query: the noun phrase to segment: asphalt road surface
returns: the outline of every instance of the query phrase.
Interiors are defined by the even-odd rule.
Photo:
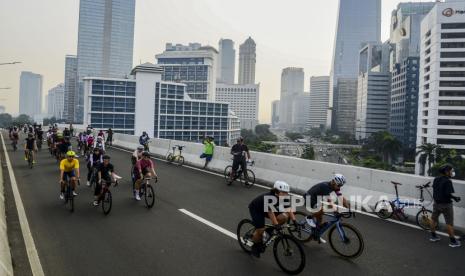
[[[155,159],[159,181],[156,185],[156,201],[153,209],[147,210],[142,202],[136,202],[132,197],[130,179],[130,153],[119,149],[108,149],[117,172],[123,179],[118,187],[112,188],[113,198],[113,208],[108,216],[103,215],[101,208],[92,206],[92,191],[84,185],[84,175],[87,170],[81,158],[82,185],[78,188],[79,195],[75,199],[75,213],[70,213],[59,199],[59,176],[58,165],[45,148],[38,154],[37,163],[33,169],[29,169],[21,151],[13,152],[5,140],[31,230],[45,275],[283,275],[269,249],[260,259],[256,259],[243,252],[234,238],[179,211],[183,209],[235,234],[239,220],[249,217],[247,203],[266,190],[259,187],[247,189],[237,184],[226,186],[223,177],[195,169],[170,165]],[[307,265],[302,275],[413,275],[463,275],[465,271],[465,248],[449,248],[447,237],[438,243],[432,244],[428,241],[428,233],[415,229],[366,216],[360,215],[355,219],[345,220],[360,229],[365,241],[365,252],[356,260],[346,260],[339,257],[333,252],[328,244],[309,243],[304,245],[307,259]],[[28,275],[30,271],[25,263],[18,264],[22,254],[16,253],[16,275]],[[11,202],[11,198],[7,195],[7,201]],[[4,166],[4,175],[8,173]]]

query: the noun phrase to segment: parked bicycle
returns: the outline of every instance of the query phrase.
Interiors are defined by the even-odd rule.
[[[289,274],[298,274],[304,270],[306,263],[306,257],[302,246],[298,240],[292,236],[285,233],[284,229],[288,229],[289,225],[285,225],[278,228],[267,224],[263,239],[264,250],[273,244],[273,254],[276,262],[283,271]],[[238,225],[237,230],[237,239],[241,248],[250,255],[251,253],[253,244],[252,237],[255,230],[251,220],[247,219],[243,219]]]
[[[176,145],[172,147],[172,152],[167,155],[166,159],[168,162],[169,163],[175,163],[180,166],[182,166],[184,163],[184,158],[182,155],[182,151],[185,147],[186,146]],[[179,153],[176,153],[176,150],[177,148]]]
[[[235,176],[233,178],[234,181],[239,180],[239,182],[243,183],[247,188],[251,188],[255,183],[256,180],[255,175],[255,173],[248,167],[252,167],[256,164],[255,163],[254,161],[248,161],[247,164],[247,176],[243,173],[242,168],[238,169],[236,172]],[[230,183],[230,176],[232,172],[232,165],[228,165],[224,170],[224,176],[226,181],[229,186]]]
[[[141,185],[140,189],[139,194],[141,198],[143,197],[147,208],[150,209],[154,206],[155,200],[155,192],[153,187],[151,183],[149,182],[153,179],[149,177],[145,177]],[[158,178],[154,178],[155,183],[159,182],[158,181]]]
[[[408,216],[404,212],[405,207],[409,207],[420,208],[420,209],[416,215],[416,222],[418,226],[425,230],[430,230],[430,222],[432,211],[426,208],[425,203],[424,193],[425,189],[428,194],[429,194],[431,201],[433,197],[429,189],[431,183],[429,182],[423,185],[414,186],[419,190],[420,194],[419,204],[415,202],[404,201],[400,199],[398,190],[398,186],[400,186],[403,184],[397,182],[391,181],[395,188],[396,198],[390,201],[386,200],[381,200],[376,203],[375,207],[375,211],[376,215],[382,219],[388,219],[394,216],[399,220],[406,220]]]
[[[342,222],[342,218],[348,218],[355,217],[355,213],[350,211],[348,212],[343,212],[325,213],[324,215],[330,218],[329,221],[325,222],[317,228],[313,228],[308,224],[307,220],[310,219],[305,213],[298,211],[295,213],[297,221],[297,227],[293,226],[289,228],[291,235],[299,241],[306,242],[313,240],[320,242],[320,237],[327,231],[329,231],[327,236],[332,250],[339,255],[345,258],[351,259],[359,257],[364,252],[364,241],[362,235],[353,225]]]

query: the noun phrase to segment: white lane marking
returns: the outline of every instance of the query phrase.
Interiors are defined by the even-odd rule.
[[[177,209],[181,212],[210,227],[224,234],[229,237],[234,239],[237,240],[237,238],[236,234],[233,233],[211,222],[186,210],[184,209]]]
[[[377,215],[370,213],[362,211],[356,211],[357,213],[381,220],[389,221],[390,222],[396,224],[401,225],[415,229],[425,231],[420,227],[416,225],[411,224],[404,222],[391,219],[382,219],[377,216]],[[183,165],[183,167],[213,175],[223,177],[225,176],[223,175],[215,172],[209,171],[191,166],[189,165]],[[266,186],[257,184],[253,186],[268,190],[271,190],[271,187]],[[111,148],[126,152],[133,153],[133,152],[122,148],[116,147],[111,147]],[[449,236],[446,232],[436,231],[437,234],[444,236]],[[156,157],[152,156],[153,159],[161,161],[167,163],[167,161],[163,159]],[[293,196],[295,196],[299,198],[303,198],[303,196],[297,194],[291,193],[289,193]],[[460,238],[457,235],[456,238]]]
[[[1,138],[4,149],[4,152],[11,183],[12,188],[21,228],[22,233],[24,240],[27,253],[33,276],[43,276],[44,272],[42,267],[36,246],[30,229],[25,210],[20,194],[14,174],[8,153],[6,147],[3,135],[4,134],[0,133]]]

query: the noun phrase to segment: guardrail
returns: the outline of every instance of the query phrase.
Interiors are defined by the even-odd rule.
[[[4,185],[3,176],[2,162],[0,159],[0,275],[13,275],[13,270],[9,242],[7,234],[6,214],[5,203]]]

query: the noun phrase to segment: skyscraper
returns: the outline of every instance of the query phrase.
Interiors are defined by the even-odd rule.
[[[357,103],[357,97],[354,98],[353,91],[357,91],[357,78],[340,78],[337,83],[338,99],[336,108],[338,111],[338,119],[336,122],[336,128],[339,132],[347,134],[354,137],[355,131],[355,127]]]
[[[67,55],[65,59],[65,66],[64,89],[64,99],[63,118],[68,122],[74,122],[75,107],[75,103],[78,97],[76,92],[77,86],[77,57],[74,55]]]
[[[304,72],[303,68],[288,67],[282,70],[281,79],[280,111],[279,114],[280,128],[287,129],[292,127],[294,118],[299,116],[294,116],[293,112],[299,112],[299,110],[294,110],[294,99],[299,95],[304,92]]]
[[[49,116],[52,116],[58,119],[63,119],[64,101],[64,85],[65,84],[61,83],[49,90],[46,99],[47,104],[47,108],[46,111]]]
[[[336,117],[338,113],[337,106],[337,99],[338,97],[337,86],[339,78],[358,78],[358,63],[359,51],[365,42],[379,42],[381,34],[381,0],[339,0],[339,5],[335,39],[331,72],[330,87],[330,106],[334,108],[328,110],[327,123],[328,126],[335,125]],[[354,99],[356,96],[356,89],[352,93]]]
[[[42,75],[33,73],[32,72],[22,71],[20,77],[20,82],[19,105],[19,113],[28,115],[32,117],[42,114],[42,91],[43,79]]]
[[[326,125],[328,108],[329,106],[329,87],[330,83],[329,76],[312,76],[310,80],[310,97],[309,118],[307,126],[309,128],[319,128]]]
[[[164,71],[162,77],[163,81],[181,82],[186,84],[186,90],[188,94],[192,99],[207,100],[214,100],[216,91],[216,79],[218,56],[218,51],[214,48],[210,46],[203,46],[199,43],[190,43],[186,45],[167,43],[165,51],[155,56],[159,65]]]
[[[235,55],[234,42],[230,39],[221,39],[219,42],[219,50],[218,69],[218,73],[217,78],[220,83],[230,84],[234,84],[235,80]]]
[[[273,128],[277,128],[279,123],[279,107],[280,101],[278,100],[276,100],[272,102],[272,114],[271,123]]]
[[[255,84],[255,77],[256,55],[256,45],[253,39],[250,36],[244,43],[240,45],[239,54],[239,84]]]
[[[129,75],[132,68],[133,54],[134,29],[135,11],[135,0],[80,0],[79,22],[77,56],[78,58],[77,66],[78,82],[76,108],[74,121],[81,122],[83,118],[83,94],[82,79],[88,76],[114,78],[121,78]]]

